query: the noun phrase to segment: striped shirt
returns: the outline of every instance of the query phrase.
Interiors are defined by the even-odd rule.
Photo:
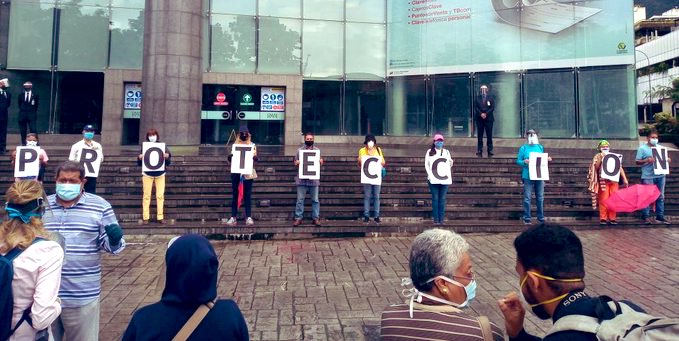
[[[71,207],[66,208],[56,202],[56,194],[48,197],[49,208],[43,216],[43,222],[47,230],[57,232],[63,235],[66,244],[64,264],[62,270],[62,279],[59,294],[63,307],[80,307],[95,301],[99,297],[101,290],[100,280],[101,276],[101,250],[115,254],[120,253],[125,247],[125,240],[121,240],[120,245],[114,250],[109,243],[108,237],[105,231],[105,226],[118,223],[110,203],[98,196],[88,193],[83,193],[77,203]]]
[[[429,305],[417,303],[413,303],[413,318],[410,317],[408,304],[393,305],[385,308],[382,314],[381,325],[381,341],[410,340],[428,340],[441,341],[445,340],[466,341],[484,341],[483,336],[478,319],[454,307],[446,305]],[[491,322],[491,327],[494,341],[504,340],[503,331]]]

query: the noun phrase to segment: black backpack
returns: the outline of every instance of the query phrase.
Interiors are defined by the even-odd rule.
[[[12,327],[13,305],[12,283],[13,277],[13,260],[17,258],[24,250],[22,250],[17,247],[8,252],[5,256],[0,256],[0,341],[8,340],[9,338],[14,332],[24,321],[29,320],[30,307],[25,311],[16,326]],[[31,245],[45,239],[39,238],[35,238]]]

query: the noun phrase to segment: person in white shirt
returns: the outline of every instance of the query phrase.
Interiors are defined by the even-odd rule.
[[[428,177],[428,182],[432,197],[432,215],[434,224],[442,224],[444,220],[445,216],[446,198],[449,185],[445,184],[432,184],[431,181],[434,176],[432,173],[432,163],[441,157],[446,158],[446,162],[452,167],[452,159],[450,151],[443,148],[444,142],[444,137],[440,134],[436,134],[431,147],[427,152],[425,156],[425,167]]]
[[[62,247],[57,242],[50,240],[50,233],[44,228],[41,217],[44,210],[43,202],[44,190],[39,182],[31,180],[22,180],[12,184],[6,192],[6,212],[9,218],[0,225],[0,254],[12,260],[13,267],[12,290],[13,304],[11,328],[16,329],[9,339],[10,341],[35,340],[37,332],[45,333],[50,324],[61,314],[62,308],[58,297],[64,253]]]
[[[95,129],[93,125],[88,124],[83,129],[83,139],[72,145],[69,156],[69,160],[79,162],[81,158],[83,149],[88,149],[96,151],[99,159],[103,162],[103,150],[101,144],[93,140]],[[84,187],[84,191],[88,193],[96,194],[96,189],[97,177],[87,176]]]

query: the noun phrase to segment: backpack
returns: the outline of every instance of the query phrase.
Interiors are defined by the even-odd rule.
[[[609,296],[601,296],[596,309],[597,317],[581,315],[570,315],[560,318],[547,333],[544,337],[562,331],[572,330],[595,334],[599,341],[630,341],[634,340],[653,341],[667,341],[679,339],[679,318],[672,318],[658,317],[637,311],[623,302],[614,301]]]
[[[15,259],[24,251],[16,247],[10,251],[4,256],[0,256],[0,341],[6,341],[24,321],[29,320],[30,307],[25,311],[16,326],[12,327],[13,305],[12,283],[13,277],[13,260]],[[42,238],[35,238],[31,244],[32,245],[44,239]]]

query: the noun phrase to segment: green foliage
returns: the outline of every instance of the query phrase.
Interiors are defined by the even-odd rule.
[[[662,112],[660,113],[655,113],[654,118],[655,122],[654,127],[658,132],[660,134],[672,134],[679,133],[679,127],[676,118],[672,117],[671,113]]]

